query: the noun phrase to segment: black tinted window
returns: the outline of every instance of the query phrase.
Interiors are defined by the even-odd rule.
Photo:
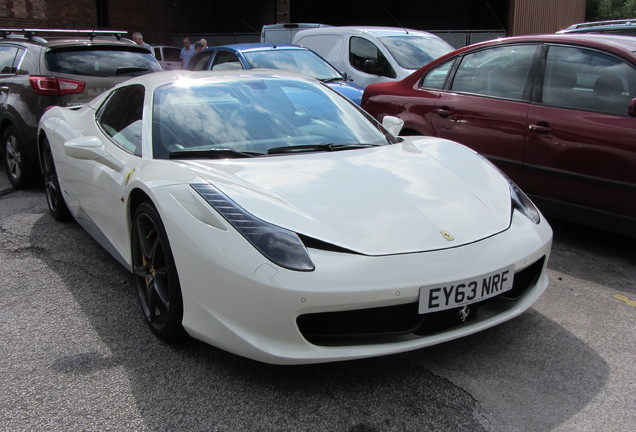
[[[358,37],[352,37],[350,40],[350,47],[349,60],[351,65],[355,68],[364,72],[394,78],[397,76],[387,59],[378,48],[378,47],[368,40]]]
[[[188,69],[195,70],[205,70],[210,58],[212,54],[212,52],[206,52],[208,53],[201,54],[194,57],[193,58],[190,62]]]
[[[72,49],[52,50],[46,53],[45,58],[47,67],[51,72],[58,73],[101,77],[121,75],[136,75],[163,70],[150,52],[132,51],[110,47],[92,47],[73,47]]]
[[[180,49],[176,48],[163,47],[163,60],[165,61],[169,61],[180,62]]]
[[[237,56],[232,53],[224,51],[219,51],[216,55],[213,62],[211,69],[214,70],[238,70],[243,69],[241,64]]]
[[[143,86],[137,85],[133,85],[116,90],[101,108],[98,114],[98,121],[105,132],[108,135],[121,147],[137,155],[141,155],[142,131],[142,119],[144,96],[145,91]]]

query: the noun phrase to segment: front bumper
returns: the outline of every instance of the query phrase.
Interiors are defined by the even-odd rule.
[[[267,363],[294,364],[336,361],[396,353],[421,348],[465,336],[499,324],[521,314],[535,302],[548,285],[546,269],[552,240],[552,230],[544,220],[537,226],[515,211],[510,229],[474,243],[455,248],[410,254],[373,257],[314,249],[308,249],[317,269],[312,272],[291,271],[272,264],[252,247],[241,235],[217,221],[193,219],[191,210],[185,210],[180,204],[160,207],[176,262],[183,295],[184,311],[183,324],[189,335],[233,353]],[[416,314],[420,287],[445,282],[464,279],[498,269],[513,264],[517,280],[526,268],[524,287],[512,298],[494,297],[483,302],[464,323],[456,321],[457,309],[446,312],[442,320]],[[407,322],[417,322],[412,327],[392,322],[391,316],[382,314],[391,310]]]

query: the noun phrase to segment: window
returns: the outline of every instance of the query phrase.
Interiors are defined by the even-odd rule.
[[[295,72],[308,76],[322,80],[343,79],[342,75],[321,58],[313,52],[309,50],[289,49],[278,49],[272,50],[248,52],[244,53],[245,58],[251,68],[262,68],[277,69]]]
[[[386,137],[366,116],[362,111],[356,108],[347,100],[325,86],[277,77],[264,77],[258,80],[237,79],[184,86],[165,85],[155,91],[153,101],[153,157],[157,159],[170,158],[170,153],[190,150],[225,149],[266,154],[269,148],[293,145],[342,144],[356,143],[381,144],[386,143]]]
[[[363,38],[353,36],[350,40],[350,46],[349,61],[354,68],[363,72],[393,78],[398,77],[386,58],[378,48],[371,42]]]
[[[46,64],[49,71],[58,73],[101,77],[138,75],[162,70],[150,51],[141,52],[136,50],[132,51],[110,47],[89,46],[85,47],[73,47],[56,49],[46,52],[45,57]]]
[[[435,36],[424,36],[417,34],[405,34],[398,36],[393,36],[381,37],[380,40],[396,61],[402,68],[415,70],[435,59],[454,50],[450,45],[441,39]]]
[[[451,89],[460,92],[465,92],[511,99],[522,99],[526,85],[528,76],[537,47],[536,45],[515,45],[513,46],[505,46],[482,50],[465,55],[462,60],[455,75]]]
[[[421,88],[438,89],[440,90],[443,89],[449,72],[454,64],[454,61],[449,61],[431,70],[424,76],[422,81],[420,85]]]
[[[141,156],[142,138],[142,117],[144,97],[144,87],[139,85],[124,87],[113,92],[98,113],[98,122],[106,134],[120,147],[136,155]]]
[[[548,51],[541,97],[541,102],[552,106],[602,112],[619,115],[627,115],[627,111],[630,100],[636,97],[636,69],[615,57],[598,51],[575,47],[551,46]]]
[[[163,60],[166,61],[176,62],[180,62],[180,49],[177,48],[165,47],[163,49]]]
[[[238,70],[242,69],[241,63],[236,55],[232,53],[225,51],[219,51],[216,55],[213,62],[211,69],[214,70]]]
[[[15,62],[18,51],[17,47],[7,46],[0,46],[0,74],[15,74],[16,72]]]
[[[212,55],[211,51],[210,53],[207,53],[195,56],[191,62],[191,69],[194,70],[206,70],[209,60]]]

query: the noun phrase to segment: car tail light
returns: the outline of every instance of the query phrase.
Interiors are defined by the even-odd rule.
[[[86,82],[63,78],[59,78],[48,76],[30,76],[29,79],[30,84],[33,89],[38,95],[51,96],[59,96],[65,94],[71,94],[82,93],[85,88]]]

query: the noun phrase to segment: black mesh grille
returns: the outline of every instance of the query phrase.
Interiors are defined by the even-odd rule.
[[[399,305],[348,311],[305,314],[298,317],[297,322],[300,331],[308,341],[317,345],[330,346],[345,344],[349,345],[356,344],[385,343],[437,333],[463,324],[458,308],[425,314],[418,314],[418,302]],[[470,322],[493,314],[492,310],[502,311],[513,306],[516,301],[522,297],[525,292],[536,284],[543,268],[545,257],[543,257],[531,265],[516,273],[512,289],[497,296],[470,305],[470,313],[464,322]]]

